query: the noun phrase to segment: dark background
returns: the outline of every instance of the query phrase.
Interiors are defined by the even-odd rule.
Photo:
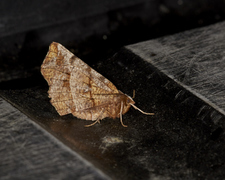
[[[39,68],[46,54],[49,44],[53,41],[59,42],[68,48],[90,65],[96,62],[109,58],[122,47],[126,45],[167,35],[172,34],[186,30],[212,24],[225,19],[225,1],[217,0],[152,0],[148,1],[144,0],[127,0],[123,1],[117,0],[111,1],[89,0],[82,0],[48,1],[44,0],[34,1],[25,1],[1,0],[0,5],[0,81],[4,81],[32,76],[35,73],[39,72]]]

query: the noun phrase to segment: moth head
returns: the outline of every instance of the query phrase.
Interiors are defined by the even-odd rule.
[[[132,98],[129,96],[125,94],[126,96],[126,103],[125,101],[126,106],[130,107],[132,104],[136,104],[135,103],[133,99],[135,96],[135,90],[133,90],[133,97]]]
[[[154,115],[154,113],[148,113],[143,111],[136,106],[133,104],[135,104],[134,100],[129,96],[127,96],[126,102],[127,100],[126,104],[128,108],[127,109],[131,108],[129,107],[131,106],[142,113],[148,115]],[[133,90],[133,99],[135,97],[135,90]]]
[[[128,111],[132,104],[135,104],[134,100],[129,96],[125,94],[123,97],[122,104],[123,102],[123,108],[122,112],[124,112],[121,114],[124,114]]]
[[[135,104],[134,100],[129,96],[127,96],[126,103],[126,105]]]

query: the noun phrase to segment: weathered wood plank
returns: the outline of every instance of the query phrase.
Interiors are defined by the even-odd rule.
[[[82,1],[84,0],[73,1],[69,0],[61,2],[51,1],[47,2],[43,0],[38,1],[32,1],[28,4],[24,0],[17,2],[13,1],[11,2],[2,0],[0,3],[1,13],[0,22],[0,37],[5,37],[3,36],[11,35],[22,32],[28,31],[58,24],[62,24],[66,22],[70,22],[75,21],[79,19],[90,17],[99,14],[106,13],[110,10],[114,11],[113,10],[139,4],[146,2],[143,0],[129,0],[131,1],[126,0],[122,2],[120,1],[108,1],[88,0]]]
[[[127,48],[145,60],[150,63],[167,76],[205,102],[211,107],[225,116],[225,70],[224,72],[225,62],[225,22],[224,22],[206,27],[184,32],[170,36],[160,38],[127,46]],[[212,120],[215,124],[220,123],[224,125],[225,122],[221,122],[221,116],[213,111],[211,111]],[[181,90],[174,95],[174,99],[182,99],[184,103],[187,99],[183,98],[184,93]],[[207,107],[203,106],[199,109],[198,114],[201,114]]]
[[[0,169],[0,178],[5,180],[10,179],[109,179],[92,165],[52,136],[37,125],[26,116],[0,97]]]
[[[191,68],[197,66],[194,60],[191,67],[185,64],[198,53],[197,49],[205,52],[205,57],[209,56],[211,60],[220,59],[220,48],[213,56],[207,55],[207,52],[203,50],[202,44],[191,40],[192,44],[185,48],[183,47],[188,39],[197,35],[203,40],[206,40],[203,44],[211,44],[220,35],[215,35],[208,40],[206,39],[211,35],[222,31],[215,29],[220,29],[225,25],[222,23],[212,26],[198,29],[151,41],[129,46],[123,49],[110,59],[94,65],[95,69],[115,84],[119,89],[128,94],[132,94],[133,89],[137,90],[135,99],[136,105],[146,111],[154,112],[155,116],[146,116],[132,109],[124,117],[124,122],[129,126],[126,128],[122,127],[119,120],[105,119],[101,123],[89,128],[83,127],[89,122],[70,116],[71,115],[60,117],[51,105],[47,93],[48,88],[40,74],[37,79],[25,79],[17,80],[6,83],[1,83],[0,88],[0,95],[6,99],[49,132],[82,156],[87,160],[94,164],[106,174],[115,179],[155,179],[211,179],[215,178],[220,179],[225,176],[224,167],[225,151],[223,127],[224,129],[224,115],[201,98],[194,90],[190,88],[188,83],[184,84],[186,81],[195,77],[196,73],[187,73]],[[16,135],[12,129],[19,127],[18,123],[14,123],[9,132],[15,140]],[[24,136],[34,137],[32,133],[22,132],[28,125],[23,125],[20,133]],[[41,136],[36,139],[31,140],[34,144],[32,147],[39,143],[39,139],[43,140]],[[197,65],[207,61],[203,58]],[[220,47],[224,48],[222,41],[219,41]],[[175,72],[179,72],[177,77],[173,73]],[[178,61],[181,57],[184,61]],[[198,65],[197,70],[202,69]],[[46,173],[51,174],[54,170]],[[17,115],[13,118],[17,120]],[[42,168],[42,172],[47,171]],[[209,31],[210,33],[203,35]]]

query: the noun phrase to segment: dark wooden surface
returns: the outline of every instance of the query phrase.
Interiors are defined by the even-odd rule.
[[[224,179],[224,121],[224,74],[223,70],[224,62],[224,23],[214,24],[225,19],[224,1],[218,0],[193,0],[187,1],[161,0],[104,1],[92,0],[76,1],[71,0],[61,1],[16,1],[0,0],[0,136],[0,179]],[[40,72],[40,66],[48,50],[48,45],[53,41],[60,42],[115,84],[120,90],[129,95],[136,89],[135,101],[137,106],[146,111],[154,112],[156,116],[146,116],[132,109],[122,118],[129,128],[123,128],[118,120],[105,119],[99,124],[90,128],[83,127],[90,122],[75,118],[71,115],[60,117],[51,105],[47,93],[48,87]],[[155,39],[150,41],[128,46],[117,51],[121,47],[148,39]],[[214,25],[200,29],[183,32],[185,30],[204,26],[209,24]],[[182,32],[171,36],[161,36]]]
[[[0,126],[1,130],[0,173],[2,179],[12,179],[18,177],[32,179],[38,178],[70,179],[76,177],[91,179],[105,179],[109,177],[113,179],[221,179],[225,176],[224,167],[225,151],[223,102],[224,84],[224,74],[223,70],[224,58],[224,22],[214,25],[132,45],[124,47],[110,59],[96,63],[92,67],[114,83],[124,93],[131,95],[135,88],[136,95],[135,99],[136,105],[145,111],[154,112],[156,116],[147,116],[133,109],[123,116],[127,128],[122,127],[118,119],[113,120],[108,118],[104,119],[101,123],[89,128],[84,127],[89,121],[80,120],[70,115],[60,117],[51,105],[47,93],[48,87],[40,73],[29,78],[3,82],[0,86],[0,94],[5,100],[1,100]]]
[[[214,23],[225,19],[224,1],[218,0],[192,0],[186,1],[162,0],[127,0],[123,1],[117,0],[112,1],[86,0],[67,0],[63,1],[47,0],[49,1],[41,0],[38,1],[30,0],[28,4],[25,0],[16,1],[8,0],[0,0],[0,81],[6,81],[12,79],[23,78],[28,77],[38,69],[45,56],[48,45],[53,41],[59,42],[72,50],[83,59],[87,62],[94,63],[101,61],[110,57],[122,47],[125,45],[159,37]]]
[[[46,131],[17,109],[1,98],[0,99],[0,140],[1,138],[0,147],[0,178],[2,179],[110,179],[88,162],[79,155],[63,144]]]
[[[46,27],[52,26],[57,24],[70,23],[73,25],[73,23],[71,23],[80,19],[93,17],[100,14],[104,14],[110,11],[118,9],[122,9],[128,7],[141,4],[146,2],[146,0],[130,0],[120,1],[116,0],[112,1],[86,0],[79,0],[73,1],[69,0],[63,1],[43,1],[45,0],[35,1],[33,0],[29,2],[22,0],[17,2],[13,1],[6,1],[2,0],[0,5],[1,9],[1,16],[0,37],[28,31],[36,29],[40,29]],[[89,26],[88,24],[85,26]]]
[[[198,107],[197,114],[201,116],[201,120],[204,121],[205,116],[210,116],[213,123],[220,125],[225,129],[225,123],[223,117],[225,114],[225,73],[224,69],[225,65],[225,45],[224,41],[225,37],[224,31],[225,27],[225,23],[223,22],[205,28],[201,28],[190,31],[188,31],[171,36],[165,37],[128,46],[127,48],[151,64],[185,89],[193,94],[204,102],[209,106]],[[174,100],[180,101],[181,104],[187,103],[191,103],[192,100],[187,98],[184,91],[182,89],[174,95]]]

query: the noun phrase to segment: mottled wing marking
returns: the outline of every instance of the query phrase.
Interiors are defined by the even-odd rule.
[[[69,84],[70,74],[71,69],[70,68],[68,59],[72,57],[74,55],[68,51],[66,56],[63,56],[61,52],[58,50],[58,46],[57,43],[52,43],[49,48],[49,50],[43,63],[41,67],[41,72],[47,81],[49,85],[49,90],[48,92],[51,99],[51,103],[53,104],[57,111],[60,115],[64,115],[72,112],[70,108],[67,108],[72,104],[73,98],[72,100],[72,95],[70,92],[70,88]]]
[[[64,47],[58,43],[53,42],[49,47],[49,51],[43,63],[41,68],[41,72],[47,81],[50,87],[48,92],[51,99],[51,102],[61,116],[70,113],[79,118],[89,120],[95,120],[98,118],[113,117],[117,116],[116,109],[118,109],[120,105],[120,95],[124,95],[123,93],[119,92],[115,86],[107,79],[103,76],[94,70],[89,66],[69,51]],[[102,112],[100,117],[99,112]]]

